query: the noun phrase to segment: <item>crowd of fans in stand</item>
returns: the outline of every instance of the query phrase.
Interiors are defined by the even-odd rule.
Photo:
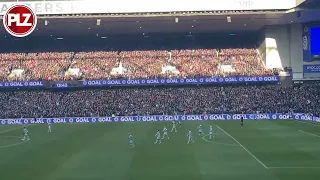
[[[172,50],[168,51],[160,50],[138,51],[110,51],[80,52],[76,53],[72,52],[22,53],[4,53],[0,54],[0,81],[10,80],[8,81],[47,80],[62,80],[85,79],[102,79],[123,77],[130,78],[141,78],[170,77],[185,77],[208,76],[215,76],[246,75],[250,76],[257,75],[267,75],[273,72],[266,70],[256,50],[254,49],[193,49],[189,50]],[[173,73],[170,71],[163,72],[162,68],[169,65],[175,67],[179,73]],[[127,71],[120,74],[111,73],[112,69],[121,66]],[[231,65],[235,72],[226,72],[221,70],[221,65]],[[79,69],[81,73],[75,74],[66,74],[68,68]],[[20,69],[24,70],[22,74],[18,76],[11,75],[14,69]]]
[[[158,115],[167,114],[172,115],[176,114],[231,113],[254,113],[258,111],[262,113],[271,112],[280,112],[284,113],[291,112],[310,113],[320,116],[320,84],[313,84],[311,85],[302,85],[299,87],[282,87],[275,85],[260,86],[214,87],[158,88],[134,88],[112,89],[92,89],[73,91],[51,92],[53,91],[24,91],[0,92],[0,118],[42,117],[70,117],[93,116],[110,116],[114,113],[119,116],[128,115]]]
[[[74,53],[68,52],[60,53],[49,52],[45,53],[0,53],[0,81],[18,81],[41,80],[60,80],[64,78],[64,72],[68,69],[72,59],[71,58]],[[17,76],[18,75],[11,76],[13,72],[18,69],[21,69],[25,71],[21,75]]]

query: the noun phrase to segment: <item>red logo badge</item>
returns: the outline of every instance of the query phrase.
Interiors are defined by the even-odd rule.
[[[36,27],[37,23],[37,17],[33,9],[30,7],[26,5],[20,4],[14,4],[8,8],[3,17],[3,24],[8,33],[16,37],[25,37],[32,33]]]

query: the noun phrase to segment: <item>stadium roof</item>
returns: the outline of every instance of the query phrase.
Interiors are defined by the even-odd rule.
[[[228,33],[255,31],[260,29],[267,25],[274,25],[320,21],[320,13],[316,10],[307,10],[307,11],[284,13],[252,14],[243,14],[231,15],[231,22],[227,22],[228,15],[212,15],[190,16],[182,16],[178,17],[173,15],[165,17],[112,17],[90,18],[71,18],[45,19],[39,19],[37,29],[33,34],[33,36],[52,36],[56,37],[73,36],[94,36],[98,35],[103,37],[106,36],[124,34],[134,34],[169,33],[190,33],[215,33],[219,32]],[[0,38],[3,38],[9,35],[1,25],[0,32]],[[100,25],[97,25],[97,19],[101,19]]]

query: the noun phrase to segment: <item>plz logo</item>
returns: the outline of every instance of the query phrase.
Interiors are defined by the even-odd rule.
[[[32,8],[26,5],[22,4],[14,4],[8,8],[3,17],[3,24],[8,33],[16,37],[25,37],[32,33],[35,29],[37,24],[37,18],[36,14]]]

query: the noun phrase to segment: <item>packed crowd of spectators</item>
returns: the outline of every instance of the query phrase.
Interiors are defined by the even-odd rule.
[[[0,81],[11,80],[13,79],[9,77],[9,76],[13,69],[17,69],[21,68],[21,60],[23,60],[25,58],[26,54],[22,53],[0,53]]]
[[[116,66],[116,64],[118,57],[118,52],[112,51],[109,52],[105,51],[99,51],[95,52],[82,52],[75,54],[73,62],[71,64],[70,68],[78,68],[81,72],[80,71],[81,74],[77,76],[75,75],[71,76],[70,79],[75,78],[77,79],[82,77],[80,76],[82,76],[86,79],[100,79],[109,78],[110,70],[111,72],[112,68]],[[67,76],[65,80],[69,79]]]
[[[26,72],[25,76],[26,80],[54,80],[54,81],[63,79],[65,75],[65,71],[68,69],[71,62],[71,58],[73,54],[72,52],[66,52],[62,53],[36,53],[28,54],[28,56],[26,56],[25,60],[22,61],[23,66],[26,71]]]
[[[158,115],[167,114],[172,115],[176,114],[229,113],[253,113],[257,111],[262,113],[267,112],[280,112],[284,113],[291,112],[310,113],[320,116],[320,84],[312,84],[310,85],[302,85],[298,87],[289,86],[283,87],[275,85],[259,86],[240,86],[234,87],[230,86],[222,87],[198,87],[170,88],[166,87],[160,88],[134,88],[112,89],[92,89],[54,92],[50,91],[24,91],[0,92],[0,118],[42,117],[70,117],[93,116],[109,116],[114,113],[117,115]]]
[[[70,52],[59,53],[55,52],[47,52],[45,53],[0,53],[0,80],[3,81],[9,80],[10,81],[17,81],[40,80],[60,80],[64,78],[64,74],[67,69],[72,61],[71,57],[72,57],[74,53]],[[24,71],[20,74],[15,73],[14,74],[15,70],[21,70]]]
[[[162,50],[134,51],[108,51],[80,52],[76,53],[72,52],[22,53],[4,53],[0,54],[0,80],[3,81],[7,80],[11,81],[44,80],[55,80],[94,79],[103,79],[123,77],[132,78],[178,77],[214,76],[247,75],[264,75],[272,73],[266,70],[255,49],[235,49],[198,49],[172,50],[168,51]],[[224,64],[232,67],[232,71],[227,71],[221,68]],[[12,73],[17,69],[21,69],[24,73],[16,74]],[[71,69],[78,69],[79,72],[74,71],[67,73]],[[115,71],[118,67],[122,71]],[[163,68],[170,66],[167,70]]]

